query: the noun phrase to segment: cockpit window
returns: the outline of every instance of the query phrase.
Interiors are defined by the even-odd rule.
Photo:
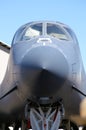
[[[30,26],[25,30],[21,40],[28,40],[34,37],[36,37],[42,35],[42,23],[37,23],[39,24],[35,24]]]
[[[25,27],[23,27],[19,29],[15,34],[13,38],[13,39],[12,43],[15,44],[15,43],[20,41],[22,34],[25,29]]]
[[[70,28],[64,27],[65,29],[69,34],[74,42],[78,43],[77,39],[74,33]]]
[[[55,37],[61,40],[68,40],[68,38],[65,32],[64,33],[64,29],[63,31],[59,26],[55,24],[47,23],[47,34],[51,36]]]
[[[32,38],[42,35],[42,23],[36,23],[38,24],[34,24],[30,26],[27,26],[27,25],[20,28],[16,33],[13,39],[12,43],[15,44],[17,42],[26,40],[30,40]]]

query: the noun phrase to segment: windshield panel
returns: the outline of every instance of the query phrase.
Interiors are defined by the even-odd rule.
[[[13,39],[12,43],[15,44],[17,42],[21,41],[30,40],[32,38],[42,35],[42,23],[36,23],[38,24],[34,24],[30,26],[27,26],[27,25],[20,28],[16,33]]]
[[[62,40],[68,40],[68,38],[64,31],[65,30],[62,30],[59,26],[55,24],[47,23],[47,34],[54,37],[59,39]]]
[[[21,37],[21,36],[23,33],[25,29],[25,27],[20,28],[15,34],[12,42],[14,44],[19,41],[20,41]]]
[[[32,38],[42,35],[42,23],[37,23],[39,24],[35,24],[30,26],[25,30],[21,40],[30,40]]]
[[[68,32],[71,37],[73,41],[77,43],[78,42],[76,37],[74,33],[70,28],[64,27],[67,32]]]

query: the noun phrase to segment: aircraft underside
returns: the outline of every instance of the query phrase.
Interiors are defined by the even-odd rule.
[[[7,119],[5,114],[3,121],[0,126],[1,126],[1,130],[8,130],[8,127],[11,126],[13,127],[13,130],[19,130],[17,129],[21,128],[21,130],[26,130],[30,129],[35,130],[56,130],[60,129],[67,130],[78,130],[78,128],[79,126],[74,122],[70,119],[70,116],[67,117],[65,112],[65,110],[62,99],[60,98],[56,98],[58,99],[54,102],[46,105],[44,104],[40,104],[32,101],[28,99],[25,105],[22,109],[21,112],[17,110],[17,114],[16,112],[12,113],[11,112],[11,117],[9,116],[7,116]],[[6,118],[6,122],[5,119],[5,117]],[[10,118],[11,120],[8,119]],[[5,124],[4,122],[5,121]]]

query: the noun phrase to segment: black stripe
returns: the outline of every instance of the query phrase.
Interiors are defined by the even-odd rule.
[[[17,90],[17,86],[16,86],[13,88],[1,97],[0,96],[0,101],[2,99],[14,91]]]
[[[81,91],[73,86],[72,87],[73,89],[79,93],[86,97],[86,94],[85,94]]]

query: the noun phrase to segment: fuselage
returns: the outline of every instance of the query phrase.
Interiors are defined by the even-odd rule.
[[[85,78],[86,78],[83,66],[79,48],[77,40],[75,35],[73,32],[67,25],[57,22],[42,21],[42,22],[38,21],[40,22],[35,22],[29,23],[19,28],[19,29],[16,33],[13,39],[10,54],[7,70],[5,77],[1,85],[0,92],[0,99],[1,97],[0,104],[0,112],[10,114],[15,111],[17,112],[18,108],[20,108],[24,106],[27,101],[28,100],[29,100],[38,104],[41,104],[45,106],[49,104],[51,104],[57,100],[62,100],[65,110],[66,116],[68,117],[72,115],[79,115],[80,110],[80,104],[82,101],[86,92],[85,86],[86,84]],[[7,106],[7,109],[4,107]]]

